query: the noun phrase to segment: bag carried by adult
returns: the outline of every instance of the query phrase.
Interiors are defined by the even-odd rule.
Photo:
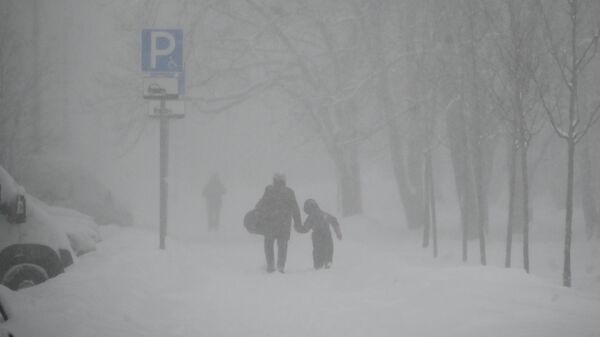
[[[250,234],[265,235],[264,226],[261,226],[260,215],[258,209],[252,209],[244,215],[244,220],[243,224],[246,229]]]

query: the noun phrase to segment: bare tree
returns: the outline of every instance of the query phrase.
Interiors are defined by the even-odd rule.
[[[332,5],[340,3],[332,2],[321,3],[318,9],[305,1],[297,1],[293,4],[297,9],[294,20],[289,18],[288,9],[284,6],[269,7],[252,0],[246,0],[249,5],[264,21],[274,40],[284,53],[285,58],[265,67],[269,68],[268,73],[279,89],[298,103],[312,128],[324,145],[326,150],[334,164],[338,181],[338,188],[341,204],[341,211],[344,216],[354,215],[362,212],[362,192],[358,151],[358,145],[367,136],[357,126],[359,111],[355,100],[360,88],[357,56],[361,54],[356,48],[358,44],[357,20],[350,19],[340,23],[335,12],[326,10]],[[292,35],[287,31],[284,23],[276,19],[282,15],[288,15],[287,25],[298,24],[295,28],[296,35]],[[344,29],[333,30],[334,25],[343,25]],[[344,7],[347,12],[351,12],[351,7]],[[339,5],[336,10],[343,12]]]
[[[456,1],[451,11],[451,19],[447,32],[446,40],[452,57],[448,63],[450,80],[448,86],[458,97],[457,102],[449,109],[446,119],[446,129],[461,214],[462,244],[463,262],[468,259],[468,240],[478,238],[481,264],[487,264],[485,238],[488,227],[488,198],[495,145],[497,138],[498,121],[494,113],[493,105],[484,93],[488,81],[491,58],[490,29],[488,9],[482,1]]]
[[[362,28],[365,33],[369,60],[375,83],[374,87],[377,104],[386,122],[388,143],[392,167],[397,189],[403,206],[406,222],[409,228],[419,228],[427,223],[425,203],[425,190],[423,186],[423,170],[426,133],[423,129],[424,124],[419,112],[422,107],[418,83],[406,82],[406,90],[414,94],[410,99],[400,100],[394,92],[402,81],[392,70],[397,70],[397,64],[401,61],[407,61],[411,65],[416,65],[415,61],[419,56],[418,48],[414,42],[418,37],[414,35],[405,41],[390,41],[385,33],[386,25],[393,21],[400,30],[414,28],[407,19],[402,17],[404,3],[395,8],[390,1],[375,1],[364,4],[365,12]],[[404,75],[411,79],[418,77],[419,71],[411,74],[408,70]],[[407,42],[402,50],[400,42]],[[414,128],[407,127],[412,124]]]
[[[597,54],[598,42],[600,35],[600,22],[595,15],[590,23],[593,31],[590,35],[582,35],[587,29],[584,13],[593,14],[591,10],[598,3],[575,0],[566,0],[568,18],[559,18],[558,23],[562,19],[567,21],[568,32],[564,38],[558,38],[556,31],[552,27],[543,3],[538,1],[539,10],[544,19],[544,26],[550,54],[561,82],[567,88],[566,100],[568,100],[567,108],[563,110],[561,102],[562,97],[558,94],[554,95],[555,104],[551,105],[542,84],[537,79],[539,95],[550,122],[557,135],[567,143],[567,181],[564,250],[563,285],[567,288],[572,285],[571,264],[571,248],[572,236],[575,151],[577,145],[600,118],[600,103],[586,109],[586,104],[579,99],[580,81],[584,70]]]
[[[497,118],[493,113],[493,106],[485,93],[490,70],[491,56],[490,29],[488,21],[487,9],[482,1],[450,1],[439,20],[444,22],[443,40],[445,53],[439,62],[442,66],[445,97],[442,106],[445,106],[446,137],[453,169],[458,203],[460,209],[462,240],[462,257],[465,262],[468,258],[468,240],[479,239],[480,263],[486,264],[485,235],[488,225],[488,199],[498,124]]]
[[[518,218],[517,214],[522,215],[523,245],[523,263],[525,270],[529,272],[529,185],[528,151],[532,136],[538,121],[536,105],[537,100],[531,89],[539,64],[536,52],[537,48],[536,37],[538,23],[534,6],[535,1],[524,2],[520,1],[506,0],[503,5],[500,20],[497,24],[500,38],[497,38],[498,56],[503,76],[499,76],[501,82],[500,89],[502,93],[496,103],[504,113],[509,132],[509,197],[505,265],[510,268],[511,262],[513,227]],[[519,199],[521,204],[515,205]]]

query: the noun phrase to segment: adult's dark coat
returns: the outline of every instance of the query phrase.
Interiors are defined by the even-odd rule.
[[[266,187],[262,197],[256,206],[259,214],[259,219],[262,231],[266,236],[285,240],[289,240],[291,231],[291,221],[294,220],[295,226],[301,226],[302,222],[298,204],[293,190],[283,184],[273,184]]]

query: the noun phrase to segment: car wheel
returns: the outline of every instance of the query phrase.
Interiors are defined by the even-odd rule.
[[[17,290],[33,286],[42,283],[48,279],[48,274],[41,266],[29,263],[23,263],[11,267],[5,274],[1,283],[13,290]]]
[[[2,328],[0,328],[0,337],[14,337],[14,335],[6,330]]]

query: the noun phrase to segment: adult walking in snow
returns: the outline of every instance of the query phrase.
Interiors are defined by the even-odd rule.
[[[206,209],[207,213],[208,229],[212,231],[217,231],[219,226],[220,220],[220,213],[222,205],[222,197],[227,192],[219,177],[217,173],[214,173],[211,177],[209,181],[205,186],[203,190],[203,195],[206,200]]]
[[[293,219],[295,227],[302,226],[302,222],[298,204],[293,190],[286,186],[286,179],[284,174],[276,173],[273,178],[273,183],[265,188],[264,194],[256,206],[259,216],[264,235],[264,248],[267,267],[267,272],[271,273],[275,270],[274,251],[274,243],[277,242],[277,270],[283,274],[287,256],[288,243],[291,232],[291,220]]]

